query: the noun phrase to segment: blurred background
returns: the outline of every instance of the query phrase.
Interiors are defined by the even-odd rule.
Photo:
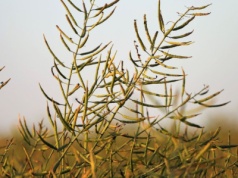
[[[53,78],[50,70],[53,63],[52,57],[44,43],[43,34],[45,34],[49,43],[56,54],[65,60],[69,60],[62,50],[63,49],[59,37],[59,33],[54,25],[58,25],[63,29],[69,28],[65,18],[66,11],[59,0],[43,0],[39,1],[25,0],[21,1],[17,0],[5,1],[7,0],[0,0],[0,67],[7,66],[0,74],[0,81],[4,81],[11,77],[11,82],[0,91],[0,134],[9,133],[18,126],[18,117],[25,117],[29,124],[36,123],[43,119],[47,120],[46,113],[46,99],[41,92],[39,88],[39,82],[47,93],[51,96],[55,98],[60,94],[57,83]],[[231,101],[231,103],[221,108],[206,109],[196,122],[204,126],[225,126],[225,131],[235,129],[238,125],[238,98],[237,94],[238,88],[237,70],[238,62],[238,37],[237,33],[238,29],[238,24],[236,8],[238,5],[238,1],[234,0],[227,1],[223,0],[216,1],[206,0],[194,1],[196,0],[161,0],[162,6],[162,11],[165,23],[177,19],[177,12],[184,12],[189,5],[199,6],[211,3],[213,4],[203,12],[211,12],[210,16],[200,17],[196,18],[185,31],[194,30],[193,34],[188,38],[195,43],[188,47],[184,47],[178,50],[180,55],[192,55],[194,58],[176,61],[177,66],[182,66],[188,75],[187,80],[187,90],[190,92],[198,92],[204,85],[209,85],[211,93],[219,90],[224,89],[223,93],[217,97],[216,102],[219,103]],[[91,43],[95,43],[94,47],[103,42],[104,44],[111,40],[114,44],[114,50],[118,50],[117,55],[117,60],[128,61],[128,55],[129,51],[134,49],[133,42],[136,38],[134,33],[133,24],[135,18],[138,22],[143,30],[143,15],[147,14],[148,23],[153,34],[159,27],[157,21],[157,0],[152,0],[148,1],[142,0],[121,0],[118,4],[114,15],[95,32],[95,37]],[[101,3],[111,1],[105,0]]]

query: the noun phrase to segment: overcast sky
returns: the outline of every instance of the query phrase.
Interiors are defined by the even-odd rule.
[[[51,76],[50,70],[53,60],[46,47],[43,40],[44,33],[52,47],[61,55],[61,51],[57,51],[60,47],[59,34],[54,25],[59,25],[66,28],[65,11],[61,4],[60,0],[42,0],[38,1],[26,0],[0,0],[0,67],[7,66],[0,74],[0,81],[11,79],[10,83],[0,91],[0,116],[1,122],[0,129],[0,133],[8,132],[17,125],[19,115],[25,117],[29,123],[35,123],[44,118],[46,119],[46,100],[39,88],[39,82],[49,94],[56,96],[59,91],[57,84]],[[164,16],[165,22],[176,19],[178,11],[183,12],[186,6],[196,6],[208,4],[212,2],[212,5],[206,10],[212,12],[209,16],[197,18],[190,25],[188,29],[193,29],[195,30],[189,39],[195,42],[191,47],[185,48],[181,51],[193,56],[193,58],[181,62],[177,65],[183,66],[188,76],[187,80],[188,88],[191,92],[195,92],[202,88],[204,84],[210,85],[212,92],[224,89],[224,92],[218,96],[217,102],[232,101],[229,105],[215,110],[205,111],[204,116],[209,117],[210,115],[220,113],[226,113],[227,119],[223,121],[238,124],[238,72],[237,68],[238,64],[238,25],[237,14],[238,0],[200,0],[199,2],[195,0],[161,0],[162,4],[162,11]],[[114,41],[114,48],[118,50],[117,60],[127,60],[128,56],[128,51],[133,48],[133,41],[135,38],[133,26],[134,19],[138,19],[138,23],[143,23],[143,16],[146,12],[149,24],[155,31],[158,27],[157,22],[157,0],[121,0],[117,5],[116,11],[114,15],[110,20],[100,27],[96,34],[97,36],[96,40],[104,42]],[[202,121],[204,126],[206,121],[204,117]]]

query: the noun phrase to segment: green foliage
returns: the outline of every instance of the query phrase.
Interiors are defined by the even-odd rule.
[[[38,128],[29,129],[24,118],[19,121],[19,130],[25,142],[22,148],[13,145],[13,140],[8,141],[4,149],[1,162],[3,176],[14,177],[25,177],[29,176],[42,177],[172,177],[215,177],[223,175],[237,175],[236,167],[237,163],[237,153],[233,151],[237,146],[230,143],[226,145],[219,145],[217,140],[219,129],[213,133],[204,134],[203,127],[192,122],[190,119],[200,115],[184,108],[195,107],[194,111],[199,110],[202,106],[207,108],[223,106],[228,103],[214,104],[211,100],[222,92],[221,91],[208,95],[209,88],[206,86],[194,94],[190,93],[186,90],[186,74],[184,70],[167,64],[171,60],[185,59],[192,57],[173,53],[174,48],[190,45],[193,41],[185,41],[193,31],[184,32],[184,30],[195,17],[209,15],[209,13],[199,12],[205,10],[209,5],[198,7],[188,7],[184,13],[179,13],[178,19],[166,25],[161,11],[160,0],[158,0],[158,30],[152,34],[147,23],[147,18],[145,14],[143,21],[144,34],[141,36],[140,27],[135,19],[134,26],[136,39],[134,53],[130,51],[128,57],[134,66],[134,72],[124,68],[123,61],[115,64],[116,53],[113,49],[111,42],[104,44],[96,44],[91,50],[85,47],[90,39],[92,31],[112,16],[115,10],[115,6],[120,0],[111,1],[101,6],[94,0],[78,3],[69,0],[65,2],[60,0],[66,11],[66,19],[72,31],[70,35],[57,25],[62,44],[72,56],[70,64],[58,57],[44,35],[46,45],[53,58],[52,74],[58,83],[62,95],[62,99],[56,99],[48,95],[41,84],[40,89],[48,101],[47,106],[47,113],[51,128],[44,127],[43,122],[39,123]],[[164,119],[174,120],[174,127],[170,130],[161,124]],[[14,147],[22,149],[24,154],[14,158]],[[189,127],[197,129],[193,134],[187,132]],[[89,72],[94,74],[94,81],[90,80]],[[177,93],[174,87],[181,85],[181,89]],[[78,22],[76,14],[83,17]]]

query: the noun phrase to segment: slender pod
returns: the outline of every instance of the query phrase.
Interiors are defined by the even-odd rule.
[[[111,17],[114,12],[116,8],[116,6],[104,19],[100,20],[98,24],[97,25],[101,24]]]
[[[165,56],[169,57],[182,59],[186,58],[190,58],[193,56],[186,56],[176,55],[169,53],[168,53],[164,51],[160,50]]]
[[[80,58],[80,60],[85,60],[89,58],[93,57],[103,51],[111,42],[110,42],[104,46],[100,49],[97,48],[96,50],[90,53],[88,53],[90,54],[84,57]],[[98,49],[98,50],[97,51],[97,49]]]
[[[198,100],[197,100],[193,103],[201,103],[209,100],[220,94],[223,90],[219,91],[205,98]]]
[[[78,33],[74,26],[73,25],[70,19],[66,13],[66,18],[70,26],[74,32],[74,33],[78,35]]]
[[[137,38],[142,49],[144,52],[146,49],[146,48],[139,34],[136,20],[134,20],[134,29],[136,33]]]
[[[73,6],[71,7],[74,7],[77,11],[82,12],[84,12],[70,0],[67,1]]]
[[[88,17],[88,14],[86,6],[84,2],[84,0],[82,2],[83,6],[84,18],[85,21]]]
[[[186,76],[186,75],[182,67],[183,80],[181,81],[183,81],[182,84],[181,96],[183,97],[185,92]]]
[[[165,33],[165,30],[164,23],[161,11],[161,2],[162,1],[158,0],[158,19],[159,25],[161,32]]]
[[[79,49],[83,47],[84,47],[84,46],[88,40],[89,38],[89,34],[88,32],[86,38],[85,36],[83,40],[79,45]],[[81,37],[82,37],[82,36],[81,35]]]
[[[188,25],[191,21],[195,19],[195,16],[194,15],[182,24],[181,25],[174,28],[173,29],[172,31],[176,31],[181,29]]]
[[[174,39],[178,39],[186,37],[192,34],[194,30],[190,31],[192,32],[188,32],[184,34],[175,36],[167,36],[170,38]]]
[[[60,33],[60,38],[62,42],[66,48],[67,50],[71,52],[71,50],[65,41],[62,35]]]
[[[100,48],[102,44],[99,45],[95,48],[89,51],[81,53],[78,54],[81,55],[84,56],[82,55],[87,55],[92,53],[99,49]]]
[[[65,8],[68,14],[72,20],[75,25],[78,26],[78,25],[75,19],[69,9],[66,5],[63,0],[60,0],[63,5]],[[71,4],[72,4],[72,3],[71,2]]]
[[[164,108],[164,107],[168,107],[168,105],[152,105],[152,104],[144,103],[144,102],[141,102],[133,99],[129,99],[137,104],[142,105],[142,106],[146,106],[146,107],[152,107],[152,108]],[[167,95],[166,95],[167,96]],[[167,98],[167,97],[166,98]]]
[[[148,28],[147,21],[146,14],[144,14],[144,26],[147,38],[151,45],[152,45],[152,41]]]
[[[54,58],[58,63],[64,67],[67,67],[63,64],[64,63],[59,60],[59,59],[54,53],[51,49],[44,35],[43,34],[45,43],[46,44],[48,49]]]
[[[212,4],[208,4],[208,5],[197,7],[193,7],[195,6],[190,7],[190,10],[201,10],[206,8]]]
[[[156,31],[152,40],[152,43],[150,48],[153,52],[155,44],[158,34],[158,31]]]
[[[66,104],[61,104],[52,99],[47,95],[43,89],[39,83],[39,85],[41,90],[45,97],[52,102],[58,105],[63,105],[64,106]]]
[[[57,24],[56,27],[63,36],[72,43],[74,43],[75,44],[72,39],[73,38],[71,38],[67,35],[66,34]]]
[[[99,10],[100,11],[102,9],[106,9],[112,6],[120,1],[121,0],[116,0],[108,4],[105,4],[104,6],[94,9],[95,10]]]

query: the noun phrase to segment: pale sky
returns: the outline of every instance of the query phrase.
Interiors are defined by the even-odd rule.
[[[49,95],[57,96],[59,89],[50,72],[53,60],[44,43],[43,38],[43,34],[45,34],[49,42],[58,55],[65,55],[56,49],[61,49],[60,46],[59,34],[55,26],[56,25],[67,28],[67,23],[65,19],[66,12],[61,4],[60,0],[42,0],[38,1],[26,0],[0,0],[0,67],[7,66],[0,74],[0,81],[4,81],[11,77],[11,82],[0,91],[0,116],[1,122],[0,129],[0,133],[8,132],[18,124],[18,115],[24,116],[29,124],[35,123],[44,118],[47,120],[46,113],[46,99],[42,94],[39,88],[39,83],[42,85]],[[231,122],[238,125],[238,72],[237,68],[238,64],[238,19],[237,10],[238,0],[179,0],[161,0],[163,13],[165,22],[176,19],[177,15],[176,12],[181,12],[185,11],[185,6],[198,6],[213,3],[206,11],[212,12],[209,16],[197,18],[190,24],[188,29],[195,29],[194,33],[190,36],[190,40],[196,42],[192,46],[181,50],[181,54],[192,55],[191,59],[183,60],[177,64],[183,67],[188,75],[187,83],[189,91],[195,92],[202,88],[204,84],[210,85],[212,92],[224,89],[223,93],[217,97],[217,103],[232,101],[229,105],[218,109],[206,110],[203,113],[204,118],[199,122],[205,125],[209,116],[223,113],[228,116],[223,122]],[[154,31],[158,28],[157,21],[157,0],[121,0],[117,5],[116,11],[113,17],[99,28],[95,33],[95,40],[98,44],[102,41],[104,44],[110,41],[114,42],[114,49],[118,50],[117,60],[128,60],[128,52],[134,49],[133,42],[136,38],[134,34],[133,23],[134,19],[143,25],[143,16],[146,12],[149,24]]]

